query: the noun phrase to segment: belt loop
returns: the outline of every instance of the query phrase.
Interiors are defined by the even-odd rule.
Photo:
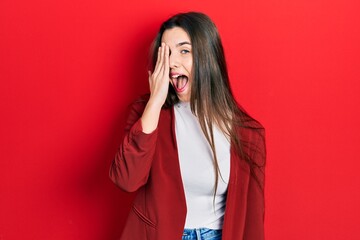
[[[195,229],[197,237],[197,240],[201,240],[201,234],[200,229]]]

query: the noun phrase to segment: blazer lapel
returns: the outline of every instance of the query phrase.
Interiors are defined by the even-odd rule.
[[[226,207],[223,226],[223,239],[226,240],[238,239],[242,239],[244,233],[246,212],[248,187],[249,183],[250,171],[249,165],[243,160],[239,158],[235,151],[233,147],[231,147],[231,157],[230,176],[227,194]]]

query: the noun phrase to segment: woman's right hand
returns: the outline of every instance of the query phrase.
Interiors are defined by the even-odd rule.
[[[169,57],[170,53],[169,47],[164,42],[158,50],[158,55],[156,65],[153,73],[149,72],[150,97],[141,118],[142,128],[143,132],[148,134],[154,131],[157,127],[162,106],[165,102],[168,92],[169,84],[170,80],[169,73]]]
[[[169,47],[164,43],[162,43],[158,50],[157,61],[155,67],[154,72],[148,71],[149,77],[149,83],[151,95],[149,101],[155,104],[163,105],[166,99],[168,92],[170,78],[169,75]]]

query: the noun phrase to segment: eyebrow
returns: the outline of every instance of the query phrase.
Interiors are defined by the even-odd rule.
[[[186,41],[178,43],[177,42],[176,47],[178,47],[186,44],[191,45],[191,43]]]

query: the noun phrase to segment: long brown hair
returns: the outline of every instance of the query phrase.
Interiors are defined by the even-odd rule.
[[[213,128],[215,124],[224,134],[228,136],[238,155],[250,165],[251,172],[263,191],[263,187],[259,178],[258,174],[254,174],[254,168],[262,168],[265,164],[265,151],[254,142],[248,142],[242,139],[238,129],[245,128],[257,132],[263,142],[264,140],[264,133],[262,125],[245,112],[236,101],[231,90],[223,48],[219,34],[215,25],[208,16],[202,13],[194,12],[188,12],[175,15],[163,23],[153,43],[151,54],[151,68],[154,69],[157,59],[157,50],[161,43],[161,39],[165,30],[180,26],[189,36],[191,41],[193,56],[192,79],[190,103],[192,112],[197,116],[202,130],[212,150],[215,175],[214,197],[217,191],[218,179],[220,174],[214,140]],[[175,91],[170,83],[167,99],[163,107],[167,108],[171,107],[179,101]],[[253,160],[254,152],[257,152],[263,155],[261,163]]]

